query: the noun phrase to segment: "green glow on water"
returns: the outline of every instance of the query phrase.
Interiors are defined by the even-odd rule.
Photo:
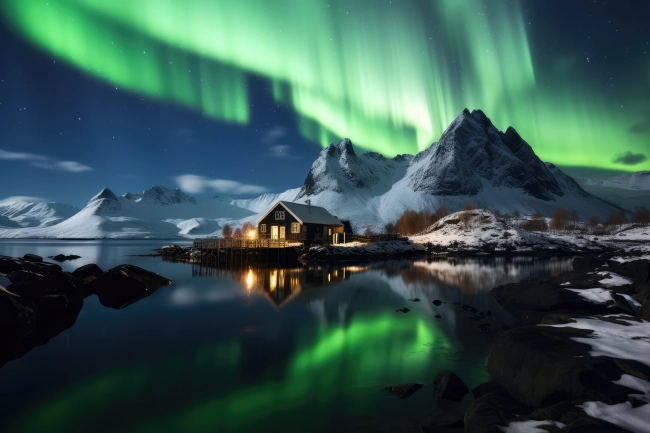
[[[287,361],[282,373],[268,374],[262,380],[246,385],[246,379],[239,377],[242,347],[240,342],[223,343],[198,349],[193,355],[159,360],[147,366],[114,371],[81,383],[26,412],[12,427],[11,432],[121,431],[140,432],[183,431],[187,432],[238,431],[257,430],[262,426],[286,424],[298,428],[306,420],[322,419],[332,412],[341,411],[340,405],[355,404],[367,409],[373,404],[370,398],[388,384],[411,381],[429,382],[437,369],[451,368],[455,362],[446,359],[446,353],[458,350],[428,316],[405,315],[391,312],[371,315],[360,314],[348,325],[322,325],[317,330],[300,332],[294,353]],[[471,384],[488,378],[483,368],[465,372],[465,379]],[[357,401],[355,390],[366,388],[363,399]]]
[[[501,130],[513,124],[543,160],[558,164],[632,170],[650,169],[650,159],[633,167],[612,163],[614,154],[624,151],[647,153],[647,136],[628,132],[630,127],[645,121],[642,96],[650,81],[620,85],[615,96],[604,93],[605,88],[581,79],[581,66],[576,59],[536,58],[519,4],[501,0],[432,0],[425,9],[413,2],[393,3],[334,0],[287,1],[245,0],[232,1],[86,0],[22,0],[5,2],[6,15],[32,42],[89,74],[121,88],[198,110],[210,118],[246,124],[249,120],[246,75],[251,74],[268,78],[272,97],[293,107],[300,120],[298,128],[305,136],[323,145],[342,137],[351,137],[360,147],[385,154],[414,153],[429,146],[464,107],[482,109]]]

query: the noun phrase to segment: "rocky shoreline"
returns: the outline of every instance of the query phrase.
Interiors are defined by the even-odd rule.
[[[103,306],[117,309],[124,308],[151,294],[161,287],[171,284],[171,280],[136,266],[124,264],[104,272],[95,264],[84,265],[71,272],[64,272],[58,264],[44,262],[41,256],[27,254],[21,258],[0,256],[0,366],[11,360],[19,358],[35,347],[46,344],[50,338],[73,326],[84,304],[84,298],[95,294]]]
[[[574,270],[554,277],[504,285],[494,288],[490,293],[517,319],[511,329],[490,318],[488,331],[494,335],[487,365],[492,380],[472,389],[473,399],[463,418],[452,426],[423,426],[422,431],[462,431],[476,433],[539,431],[557,432],[647,432],[650,424],[650,270],[649,260],[616,261],[603,257],[577,257],[573,263]],[[462,382],[454,384],[455,401],[469,392]],[[434,380],[434,389],[444,388],[448,381]],[[437,397],[450,399],[442,394]]]

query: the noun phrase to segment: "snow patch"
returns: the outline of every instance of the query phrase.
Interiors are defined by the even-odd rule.
[[[599,281],[600,284],[606,287],[617,287],[625,285],[628,285],[633,283],[632,279],[624,277],[614,273],[610,272],[599,272],[597,274],[609,277]]]
[[[539,421],[533,420],[528,421],[515,421],[510,423],[504,427],[499,428],[506,433],[547,433],[548,431],[544,429],[538,428],[541,426],[555,426],[561,429],[567,425],[557,421],[543,420]]]

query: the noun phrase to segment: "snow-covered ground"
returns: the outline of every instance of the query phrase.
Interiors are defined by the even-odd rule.
[[[647,356],[650,352],[650,322],[644,321],[630,320],[618,315],[617,321],[627,323],[627,326],[622,325],[603,320],[598,317],[590,318],[574,318],[575,323],[555,325],[541,325],[539,326],[568,327],[589,330],[593,333],[586,337],[574,337],[575,341],[591,346],[590,356],[604,356],[621,359],[633,360],[650,367],[650,360]],[[650,415],[650,382],[624,373],[620,379],[612,382],[639,391],[632,395],[646,404],[634,408],[631,402],[627,402],[611,405],[598,401],[588,401],[581,406],[589,416],[607,421],[636,433],[643,433],[648,432],[648,422]]]
[[[410,236],[411,241],[423,244],[429,243],[452,250],[483,250],[487,247],[495,251],[517,251],[521,252],[545,250],[564,250],[569,251],[586,250],[595,251],[611,248],[619,248],[628,245],[641,248],[642,243],[650,242],[650,226],[638,227],[631,225],[624,226],[617,232],[611,234],[598,236],[571,231],[529,231],[517,226],[522,220],[511,220],[507,221],[497,218],[492,212],[479,209],[468,211],[462,211],[447,216],[438,221],[418,235]]]

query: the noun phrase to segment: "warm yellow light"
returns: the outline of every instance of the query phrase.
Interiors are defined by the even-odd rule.
[[[249,232],[249,236],[253,239],[254,239],[256,235],[256,231],[254,230],[250,230]]]
[[[249,269],[246,279],[247,290],[248,289],[249,291],[252,287],[254,282],[254,278],[253,274],[252,269]]]

